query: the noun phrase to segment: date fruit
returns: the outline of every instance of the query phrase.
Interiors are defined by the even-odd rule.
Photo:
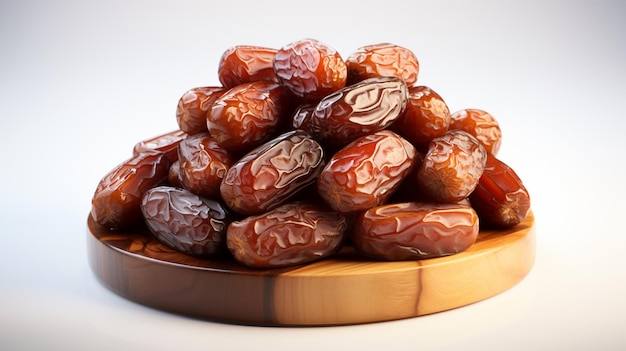
[[[477,109],[463,109],[452,114],[450,129],[457,129],[465,131],[477,138],[486,151],[496,156],[501,146],[502,138],[501,130],[497,121],[491,114],[485,111]]]
[[[239,221],[234,221],[228,226],[227,235],[227,247],[237,261],[246,266],[256,268],[276,268],[308,263],[332,255],[341,247],[348,227],[347,220],[344,216],[319,205],[305,202],[293,202],[284,204],[272,210],[257,216],[251,216]]]
[[[273,61],[277,51],[276,49],[257,46],[244,45],[240,45],[229,48],[225,51],[220,59],[218,70],[218,78],[220,82],[224,87],[229,89],[242,84],[262,80],[277,82],[277,78],[274,72],[273,65]]]
[[[138,154],[150,151],[155,151],[164,153],[170,162],[175,162],[178,158],[178,146],[181,141],[187,137],[187,133],[180,130],[175,130],[157,136],[155,137],[143,140],[135,144],[133,148],[133,155],[138,155]]]
[[[369,78],[381,76],[397,77],[402,79],[409,87],[417,82],[419,71],[419,63],[415,54],[410,50],[401,46],[389,43],[380,43],[364,46],[358,49],[346,59],[346,64],[348,72],[348,80],[350,84]]]
[[[339,52],[324,43],[314,39],[303,39],[284,46],[277,51],[273,63],[274,71],[280,83],[288,89],[296,96],[307,101],[318,100],[331,93],[342,88],[346,85],[347,75],[346,65]]]
[[[103,227],[113,230],[129,228],[142,222],[142,217],[140,205],[143,196],[148,190],[165,182],[167,178],[170,163],[165,153],[157,151],[147,151],[135,155],[117,166],[101,179],[92,198],[91,214],[94,220]]]
[[[213,104],[227,89],[220,87],[197,87],[189,90],[183,94],[179,100],[176,111],[176,120],[179,128],[189,134],[207,132],[207,121],[208,113]]]
[[[488,154],[475,137],[461,130],[451,130],[445,134],[432,140],[417,173],[417,182],[419,187],[428,197],[436,202],[456,202],[466,199],[475,188],[483,172]]]
[[[202,257],[213,257],[218,256],[226,252],[226,231],[230,221],[228,213],[224,206],[217,201],[201,197],[185,189],[167,186],[158,186],[147,191],[142,199],[141,210],[147,226],[157,239],[166,245],[185,254]]]
[[[372,208],[360,215],[356,222],[352,240],[356,251],[363,255],[382,260],[408,260],[434,258],[456,254],[469,248],[476,240],[479,230],[479,218],[471,206],[457,203],[442,204],[421,202],[404,202],[384,205]]]
[[[207,127],[210,134],[220,146],[232,153],[247,152],[272,137],[273,133],[278,130],[283,121],[287,120],[291,112],[289,92],[277,83],[266,81],[256,81],[239,85],[227,91],[214,102],[208,115]]]
[[[498,227],[510,227],[519,223],[525,219],[530,210],[530,195],[519,177],[512,168],[491,154],[488,154],[485,168],[476,188],[470,195],[469,199],[472,205],[478,214],[481,220],[481,224],[491,225]]]
[[[342,147],[359,137],[384,129],[389,126],[405,111],[408,95],[408,89],[406,85],[401,79],[393,77],[375,77],[359,82],[328,95],[317,104],[311,116],[311,129],[313,134],[321,143],[335,147]]]
[[[360,138],[340,150],[333,155],[322,171],[317,181],[317,189],[319,194],[330,207],[336,211],[343,213],[355,213],[381,204],[389,198],[413,168],[416,158],[416,150],[410,143],[392,131],[382,130]]]
[[[188,137],[179,144],[179,175],[180,181],[184,188],[201,196],[215,199],[219,198],[219,190],[220,184],[233,162],[229,153],[225,150],[207,133],[199,133]]]
[[[320,144],[303,131],[291,131],[283,134],[251,151],[233,164],[224,177],[220,187],[221,197],[228,207],[237,213],[247,215],[260,213],[271,209],[285,202],[307,186],[314,183],[325,164],[324,159],[324,151]]]

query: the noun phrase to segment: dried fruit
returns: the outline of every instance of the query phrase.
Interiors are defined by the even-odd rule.
[[[180,130],[175,130],[147,139],[143,140],[135,144],[133,148],[133,154],[136,155],[150,151],[155,151],[164,153],[170,162],[175,162],[178,158],[178,153],[177,149],[180,142],[187,137],[187,133]]]
[[[179,128],[189,134],[207,132],[207,120],[208,114],[213,104],[227,89],[220,87],[197,87],[189,90],[183,94],[179,100],[176,111],[176,120]]]
[[[419,63],[415,54],[410,50],[404,47],[390,43],[381,43],[364,46],[358,49],[346,59],[346,64],[348,72],[349,85],[368,78],[383,76],[397,77],[402,79],[409,87],[417,82],[419,71]]]
[[[467,132],[477,138],[486,151],[496,156],[501,146],[502,138],[502,134],[498,122],[492,115],[485,111],[477,109],[463,109],[452,114],[450,129],[458,129]]]
[[[276,82],[277,78],[274,72],[273,65],[273,61],[277,51],[276,49],[257,46],[242,45],[232,47],[225,51],[220,59],[218,70],[218,79],[225,88],[232,88],[238,85],[255,81],[264,80]]]
[[[440,95],[430,88],[426,86],[417,86],[409,88],[408,99],[404,113],[400,115],[391,128],[414,144],[416,147],[421,148],[427,147],[429,142],[436,137],[440,136],[448,131],[451,121],[450,113],[447,105]]]

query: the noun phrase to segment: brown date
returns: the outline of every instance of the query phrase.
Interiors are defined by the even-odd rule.
[[[170,162],[175,162],[178,158],[178,146],[181,141],[187,137],[187,133],[180,130],[174,130],[136,143],[133,148],[133,155],[149,151],[155,151],[164,153]]]
[[[220,87],[197,87],[189,90],[183,94],[179,100],[176,111],[176,120],[178,125],[181,130],[191,134],[199,133],[207,131],[207,121],[208,113],[213,104],[227,89]]]
[[[273,61],[277,51],[276,49],[257,46],[244,45],[240,45],[229,48],[225,51],[220,59],[218,70],[218,78],[221,84],[228,89],[245,83],[262,80],[272,81],[277,82],[277,78],[274,72],[273,65]]]
[[[171,164],[168,173],[168,178],[167,176],[168,184],[171,186],[182,188],[184,187],[181,180],[180,173],[180,160],[177,159],[177,160],[172,163]]]
[[[305,202],[294,202],[284,204],[274,209],[260,215],[247,217],[240,221],[233,221],[229,226],[227,232],[227,247],[237,261],[244,265],[255,268],[276,268],[308,263],[328,256],[336,252],[342,245],[348,226],[347,220],[344,216],[319,205]]]
[[[419,71],[419,63],[415,54],[410,50],[401,46],[389,43],[380,43],[364,46],[358,49],[346,59],[346,64],[348,72],[348,80],[350,84],[369,78],[380,76],[388,76],[401,78],[409,87],[417,82]]]
[[[448,131],[451,121],[450,112],[447,105],[440,95],[430,88],[426,86],[415,86],[409,88],[407,104],[404,113],[400,115],[391,128],[411,142],[420,149],[428,146],[428,143],[434,138],[442,135]]]
[[[525,219],[530,210],[530,195],[519,177],[512,168],[491,154],[488,154],[484,171],[476,187],[469,197],[471,203],[481,219],[481,225],[483,224],[501,227],[510,227],[519,223]]]
[[[428,197],[437,202],[457,202],[467,198],[476,186],[483,172],[487,157],[487,153],[475,137],[461,130],[450,130],[445,134],[432,140],[429,145],[428,150],[417,172],[417,182],[419,187]]]
[[[207,126],[210,134],[222,147],[232,153],[247,152],[267,140],[280,128],[282,123],[287,120],[291,111],[289,92],[277,83],[266,81],[258,81],[239,85],[229,90],[217,99],[212,106],[208,118]]]
[[[405,260],[433,258],[451,255],[466,250],[475,242],[479,231],[479,218],[471,206],[463,204],[441,204],[422,202],[404,202],[384,205],[367,210],[357,218],[352,238],[352,242],[357,252],[376,259],[387,260]]]
[[[233,164],[224,177],[220,187],[221,197],[228,207],[238,213],[247,215],[260,213],[271,209],[285,202],[298,192],[314,182],[324,166],[324,151],[318,143],[303,131],[289,131],[271,140],[251,151]]]
[[[301,104],[295,111],[292,116],[291,123],[291,128],[295,130],[302,130],[311,133],[312,129],[311,124],[312,115],[315,108],[315,104]]]
[[[314,136],[324,144],[333,147],[343,146],[359,137],[384,129],[393,123],[403,112],[406,106],[408,94],[408,89],[406,85],[401,79],[393,77],[375,77],[359,82],[328,95],[318,102],[311,116],[311,129]]]
[[[219,197],[219,187],[222,180],[233,162],[229,153],[224,149],[207,133],[198,133],[188,137],[179,144],[179,173],[180,181],[184,188],[192,192],[205,197],[216,199]]]
[[[338,51],[315,39],[303,39],[284,46],[277,51],[273,64],[275,73],[280,83],[292,92],[296,96],[306,101],[318,100],[331,93],[342,88],[346,85],[347,75],[346,65]]]
[[[413,168],[416,158],[416,150],[409,142],[390,130],[382,130],[357,139],[334,154],[322,171],[317,181],[317,189],[319,194],[330,207],[336,211],[343,213],[355,213],[381,204],[389,198]]]
[[[186,254],[203,257],[214,257],[226,253],[226,232],[230,219],[227,211],[223,205],[217,201],[201,197],[185,189],[167,186],[158,186],[147,191],[142,199],[141,209],[145,222],[149,229],[159,241],[172,248]]]
[[[145,151],[134,156],[117,166],[101,179],[92,198],[91,215],[98,224],[112,230],[128,228],[142,222],[142,216],[140,206],[142,198],[146,191],[165,182],[167,178],[170,163],[165,153],[157,151]]]
[[[501,130],[497,121],[490,113],[479,109],[464,109],[456,112],[451,115],[451,120],[450,129],[458,129],[467,132],[477,138],[486,151],[494,155],[497,155],[502,141],[502,135]]]

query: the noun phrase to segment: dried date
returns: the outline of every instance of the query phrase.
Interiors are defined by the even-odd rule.
[[[222,182],[220,188],[221,197],[229,208],[240,214],[257,214],[271,209],[285,202],[307,186],[315,182],[324,165],[324,151],[318,143],[303,131],[289,131],[265,143],[244,156],[229,169]]]
[[[415,54],[410,50],[401,46],[389,43],[380,43],[364,46],[358,49],[346,59],[346,64],[348,72],[348,80],[350,84],[369,78],[380,76],[400,77],[409,87],[417,82],[419,71],[419,63]]]
[[[527,216],[530,210],[530,196],[522,181],[512,168],[491,154],[488,154],[485,168],[483,173],[479,180],[478,185],[470,195],[469,199],[481,219],[481,224],[490,225],[500,227],[511,227],[523,221]]]
[[[335,153],[328,162],[322,171],[317,181],[318,193],[333,210],[343,213],[355,213],[381,204],[389,198],[413,168],[416,158],[416,150],[409,142],[392,131],[382,130],[360,138]]]
[[[103,227],[113,230],[128,228],[136,225],[142,221],[142,217],[140,205],[142,198],[146,191],[165,182],[167,178],[170,163],[165,153],[157,151],[146,151],[137,154],[120,164],[103,177],[97,187],[93,196],[91,214],[94,220]]]
[[[185,189],[167,186],[158,186],[147,191],[142,199],[141,206],[142,214],[149,229],[159,241],[170,247],[186,254],[203,257],[216,257],[226,252],[226,231],[231,219],[224,205],[217,201],[201,197]]]
[[[176,111],[176,120],[178,125],[181,130],[191,134],[207,132],[207,120],[209,111],[213,104],[222,94],[226,92],[226,89],[222,87],[197,87],[189,90],[183,94],[179,100]]]
[[[475,137],[461,130],[451,130],[445,134],[432,140],[417,173],[417,182],[419,187],[428,197],[437,202],[457,202],[467,198],[476,186],[483,172],[487,157],[487,153]]]
[[[313,135],[321,142],[332,147],[344,146],[357,138],[385,128],[392,124],[403,112],[406,106],[408,95],[408,89],[406,85],[401,79],[393,77],[374,77],[344,88],[325,97],[317,104],[311,116],[310,124]]]
[[[274,72],[273,66],[273,62],[277,49],[256,46],[244,45],[239,45],[228,49],[223,54],[220,59],[218,70],[218,78],[222,85],[227,88],[232,88],[238,85],[255,81],[264,80],[277,82],[277,78]]]
[[[419,202],[404,202],[384,205],[367,210],[356,220],[354,232],[351,238],[357,252],[366,256],[382,260],[401,260],[424,259],[446,256],[458,253],[467,249],[475,242],[479,231],[479,218],[471,206],[463,204],[442,204]]]
[[[274,268],[309,263],[328,256],[336,252],[342,245],[348,226],[346,217],[319,205],[305,202],[294,202],[284,204],[274,209],[260,215],[247,217],[240,221],[233,221],[229,226],[227,232],[227,247],[237,261],[246,266],[256,268]]]
[[[175,162],[178,158],[178,146],[181,141],[187,137],[187,133],[180,130],[175,130],[136,143],[133,148],[133,154],[136,155],[144,152],[155,151],[164,153],[170,162]]]
[[[477,138],[477,139],[486,150],[488,152],[494,155],[497,155],[501,145],[502,139],[502,134],[498,121],[489,113],[479,109],[464,109],[456,112],[451,115],[451,120],[450,129],[458,129],[467,132]]]

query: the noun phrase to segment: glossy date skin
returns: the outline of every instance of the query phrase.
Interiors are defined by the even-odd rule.
[[[451,118],[448,106],[438,93],[426,86],[415,86],[409,88],[407,104],[403,114],[399,116],[391,128],[411,142],[420,149],[425,149],[430,141],[436,137],[440,136],[447,132],[451,123]]]
[[[467,249],[475,242],[479,231],[479,218],[471,206],[464,204],[441,204],[422,202],[404,202],[384,205],[367,210],[357,219],[352,237],[352,242],[357,252],[366,256],[381,260],[409,260],[435,258],[455,254]]]
[[[450,129],[458,129],[467,132],[477,138],[486,151],[494,155],[498,154],[502,141],[502,132],[496,119],[488,112],[478,109],[464,109],[455,112],[451,116],[451,120]]]
[[[382,130],[360,138],[335,153],[328,162],[322,171],[317,181],[317,189],[319,194],[332,209],[341,213],[355,213],[381,204],[388,199],[412,170],[416,160],[416,150],[409,142],[392,131]]]
[[[280,83],[288,89],[296,96],[305,101],[313,101],[318,100],[331,93],[342,88],[346,85],[347,75],[346,65],[339,52],[324,43],[314,39],[303,39],[284,46],[277,51],[273,62],[274,71]]]
[[[256,46],[244,45],[241,45],[232,47],[225,51],[220,59],[218,70],[218,78],[221,84],[226,88],[231,88],[245,83],[262,80],[277,82],[278,80],[274,72],[273,66],[273,62],[277,49]]]
[[[401,79],[393,77],[375,77],[360,82],[342,89],[323,98],[316,106],[312,114],[310,124],[313,135],[324,144],[333,147],[341,147],[360,137],[385,128],[392,124],[405,111],[408,95],[408,89],[406,85]]]
[[[179,100],[176,111],[176,120],[179,128],[189,134],[207,132],[207,116],[209,111],[213,104],[227,89],[220,87],[212,87],[199,87],[193,88],[184,93]]]
[[[157,151],[147,151],[135,155],[110,171],[99,183],[93,196],[91,214],[95,221],[102,226],[111,230],[126,229],[134,226],[142,222],[141,206],[141,200],[146,191],[167,181],[168,172],[170,163],[165,153]]]
[[[215,101],[208,115],[207,126],[210,134],[220,146],[232,153],[246,152],[258,146],[270,138],[282,125],[289,118],[291,111],[290,93],[277,83],[266,81],[257,81],[240,85],[229,90]]]
[[[268,212],[255,216],[250,216],[240,221],[235,221],[230,224],[227,231],[227,247],[237,261],[244,265],[254,268],[276,268],[309,263],[331,255],[339,250],[343,242],[348,226],[347,220],[344,216],[319,205],[306,202],[295,202],[284,204]]]
[[[472,205],[478,214],[481,220],[481,224],[498,227],[511,227],[523,221],[527,216],[530,210],[531,201],[529,193],[519,177],[512,168],[491,154],[488,154],[485,168],[477,186],[471,194],[469,198]]]
[[[175,162],[178,158],[178,146],[182,140],[186,138],[188,134],[181,130],[174,130],[155,137],[143,140],[135,144],[133,148],[133,155],[137,155],[141,153],[152,151],[160,152],[164,153],[170,162]]]
[[[244,156],[229,169],[222,182],[220,188],[221,197],[228,207],[237,213],[247,215],[260,213],[271,209],[285,202],[291,198],[298,192],[314,182],[324,166],[324,151],[320,144],[303,131],[291,131],[283,134],[253,150]]]
[[[421,164],[417,171],[417,183],[421,191],[429,198],[437,202],[456,202],[466,199],[476,186],[483,172],[488,154],[475,137],[461,130],[451,130],[445,134],[432,140]]]
[[[180,182],[184,188],[194,193],[204,197],[215,199],[219,198],[219,187],[222,180],[233,162],[231,155],[224,149],[207,133],[199,133],[190,136],[180,143],[178,151],[179,153],[179,174]]]
[[[143,216],[148,227],[158,240],[170,247],[186,254],[202,257],[216,257],[226,252],[226,230],[230,220],[227,210],[220,202],[201,197],[185,189],[168,186],[158,186],[147,191],[142,199],[141,208]]]
[[[346,64],[348,72],[348,85],[365,79],[380,76],[386,76],[397,77],[401,79],[410,87],[417,82],[419,71],[419,63],[415,54],[410,50],[404,47],[390,43],[380,43],[364,46],[358,49],[346,59]]]

